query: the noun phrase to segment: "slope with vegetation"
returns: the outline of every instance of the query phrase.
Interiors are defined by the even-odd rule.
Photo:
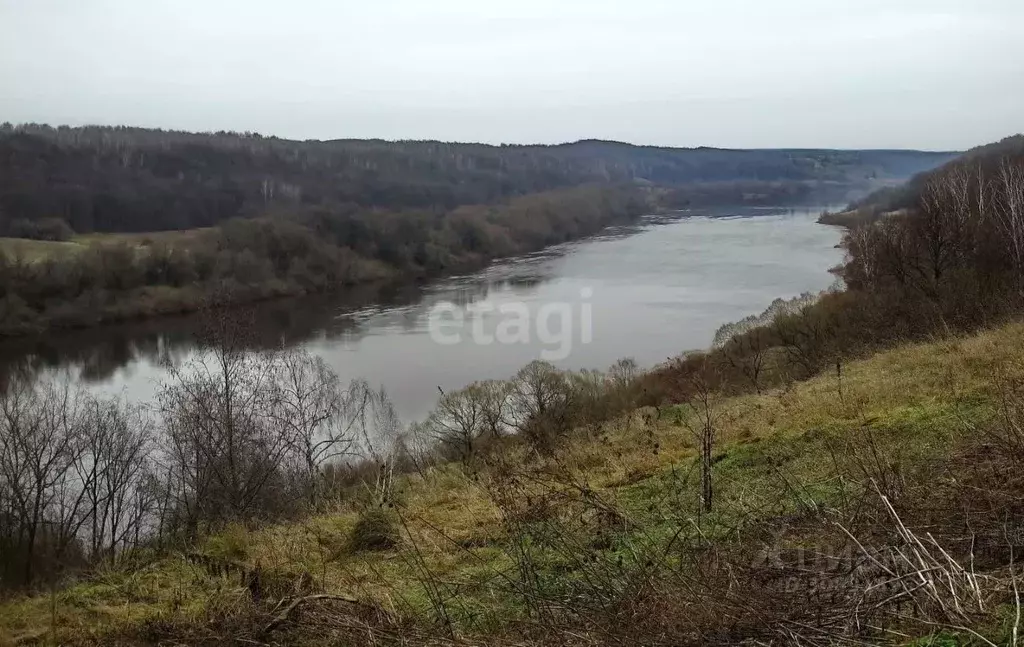
[[[854,637],[877,644],[948,632],[968,644],[1007,642],[1014,626],[1012,551],[1022,528],[1019,473],[1024,327],[1016,324],[979,335],[905,347],[847,364],[841,380],[832,374],[758,394],[700,396],[680,406],[641,409],[563,434],[556,448],[543,449],[517,437],[493,442],[464,461],[425,464],[412,461],[345,475],[310,514],[286,523],[219,522],[210,534],[185,542],[101,554],[99,566],[58,591],[8,599],[0,608],[3,640],[25,644],[58,640],[63,644],[214,644],[230,637],[251,644],[544,644],[736,644],[743,641],[837,644]],[[705,502],[701,486],[701,444],[709,427],[713,433],[713,492]],[[406,472],[389,482],[388,468]]]
[[[972,149],[935,169],[927,169],[917,174],[905,183],[881,188],[849,204],[844,212],[824,214],[821,223],[849,226],[875,221],[890,213],[905,211],[913,207],[924,189],[934,178],[946,173],[952,168],[966,164],[976,169],[984,169],[990,179],[999,173],[997,166],[1005,159],[1018,159],[1024,156],[1024,135],[1017,134],[994,143],[983,145]]]
[[[219,644],[230,638],[248,644],[693,644],[1016,644],[1020,633],[1019,552],[1024,525],[1020,463],[1024,458],[1024,327],[1022,323],[1024,159],[1001,155],[995,160],[966,159],[930,177],[905,213],[849,230],[840,274],[848,287],[802,306],[779,306],[773,319],[746,321],[708,352],[690,354],[643,374],[625,360],[606,372],[564,372],[536,361],[508,380],[482,382],[442,396],[426,422],[403,429],[383,393],[361,383],[342,385],[323,364],[299,353],[244,353],[239,322],[211,314],[212,350],[188,370],[174,370],[150,414],[80,394],[55,383],[14,382],[0,397],[0,533],[3,583],[11,593],[0,609],[4,640],[90,644]]]

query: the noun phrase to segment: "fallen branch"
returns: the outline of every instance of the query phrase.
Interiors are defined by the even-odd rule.
[[[342,602],[376,611],[380,610],[376,607],[349,596],[329,594],[315,594],[296,598],[277,615],[269,624],[264,627],[262,633],[268,633],[287,621],[295,610],[304,603],[319,601],[331,601]]]

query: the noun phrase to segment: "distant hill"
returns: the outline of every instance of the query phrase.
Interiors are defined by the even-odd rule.
[[[906,183],[899,186],[880,189],[849,205],[848,211],[861,211],[865,217],[875,217],[879,214],[911,208],[919,197],[922,188],[933,178],[946,172],[954,166],[964,164],[979,164],[984,168],[995,167],[1004,158],[1024,159],[1024,134],[1017,134],[992,143],[976,147],[936,168],[924,171],[915,175]]]
[[[236,217],[316,209],[450,209],[458,205],[495,203],[516,196],[583,184],[648,183],[686,191],[675,202],[684,204],[692,200],[773,199],[784,194],[798,198],[820,186],[860,192],[895,182],[948,161],[955,153],[883,150],[850,151],[789,149],[753,150],[663,148],[594,140],[548,146],[492,145],[418,141],[351,140],[295,141],[249,133],[193,133],[124,127],[59,127],[3,124],[0,128],[0,235],[15,235],[44,219],[50,232],[55,220],[64,222],[75,232],[132,232],[206,227]],[[691,189],[712,185],[711,192]]]

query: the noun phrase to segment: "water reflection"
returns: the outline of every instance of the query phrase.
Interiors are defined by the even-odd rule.
[[[840,260],[838,230],[815,224],[818,208],[801,209],[722,209],[651,216],[635,226],[611,228],[594,237],[495,264],[483,271],[430,284],[364,286],[339,294],[273,301],[253,306],[247,319],[254,321],[253,348],[301,345],[324,357],[344,379],[359,377],[387,386],[404,418],[420,417],[431,405],[439,387],[458,388],[473,380],[505,377],[539,355],[539,342],[512,346],[466,343],[445,347],[434,342],[427,332],[428,312],[443,301],[467,310],[476,304],[524,303],[534,312],[545,303],[578,300],[582,288],[593,289],[594,343],[576,347],[563,365],[570,368],[604,368],[622,356],[634,356],[642,364],[652,364],[684,350],[708,344],[717,326],[765,308],[773,299],[827,287],[831,280],[826,270]],[[193,314],[20,339],[0,343],[0,370],[39,372],[67,370],[100,389],[126,392],[131,398],[150,399],[163,375],[162,361],[182,362],[196,352],[202,320]]]
[[[245,318],[256,323],[247,340],[254,350],[299,345],[313,341],[357,343],[367,334],[414,332],[423,329],[423,313],[439,302],[453,302],[464,307],[486,300],[493,292],[514,289],[531,289],[552,278],[552,267],[547,262],[568,252],[571,246],[566,245],[537,255],[502,263],[481,274],[449,279],[439,286],[426,284],[379,284],[359,286],[340,293],[274,300],[245,307]],[[113,379],[119,369],[143,361],[156,365],[169,361],[176,364],[192,355],[201,343],[204,316],[197,313],[109,325],[95,328],[22,337],[0,342],[0,376],[16,371],[31,374],[71,369],[81,380],[92,383],[105,382]],[[524,274],[505,276],[519,267]]]

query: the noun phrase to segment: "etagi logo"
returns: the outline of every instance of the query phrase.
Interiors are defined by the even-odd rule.
[[[571,354],[574,343],[589,344],[593,339],[592,303],[593,290],[588,287],[580,290],[580,300],[576,302],[550,302],[536,307],[534,312],[527,303],[519,301],[500,303],[481,302],[462,307],[447,301],[436,304],[429,312],[428,330],[432,341],[442,345],[457,345],[468,339],[471,343],[485,346],[493,344],[532,344],[535,340],[544,346],[540,352],[540,359],[547,361],[561,361]]]

